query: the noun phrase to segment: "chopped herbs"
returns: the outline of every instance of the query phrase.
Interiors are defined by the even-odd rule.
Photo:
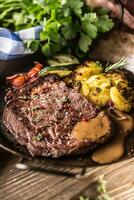
[[[33,111],[37,110],[42,107],[39,106],[35,106],[32,108],[32,112]]]
[[[40,133],[37,134],[39,135],[34,136],[33,139],[37,141],[39,141],[43,140],[44,136]]]
[[[17,98],[25,100],[29,100],[32,99],[28,96],[20,96]]]
[[[70,100],[67,96],[63,96],[61,100],[60,101],[64,103],[70,101]]]
[[[32,122],[38,123],[41,119],[40,115],[39,117],[34,117],[32,118]]]
[[[33,95],[32,98],[34,100],[38,99],[40,97],[36,95]]]
[[[41,113],[36,116],[33,116],[32,119],[33,124],[34,123],[38,123],[41,119],[42,118],[42,114]]]

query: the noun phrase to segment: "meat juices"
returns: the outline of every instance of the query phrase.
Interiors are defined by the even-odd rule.
[[[118,127],[118,129],[113,138],[109,143],[105,144],[94,152],[93,151],[92,159],[96,162],[100,164],[105,164],[113,162],[119,160],[123,155],[125,151],[125,140],[128,135],[133,131],[134,127],[134,121],[133,117],[127,114],[123,113],[118,110],[116,110],[112,113],[109,112],[109,113],[117,127]]]

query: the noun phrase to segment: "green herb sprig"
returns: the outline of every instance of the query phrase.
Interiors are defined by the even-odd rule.
[[[118,69],[122,69],[123,67],[127,65],[127,59],[125,59],[124,57],[120,59],[117,63],[111,64],[108,63],[105,68],[104,71],[107,72]]]
[[[96,186],[96,191],[94,191],[98,193],[99,194],[95,196],[97,197],[92,197],[94,198],[90,197],[85,197],[81,196],[80,195],[79,200],[111,200],[111,199],[107,190],[107,184],[104,178],[104,175],[101,175],[98,179],[97,183],[95,184]]]
[[[39,141],[43,140],[44,136],[40,133],[37,134],[39,135],[34,136],[33,139],[37,141]]]

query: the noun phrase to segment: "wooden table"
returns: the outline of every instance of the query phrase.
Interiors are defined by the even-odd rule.
[[[54,174],[38,172],[34,172],[30,170],[20,170],[15,168],[14,165],[17,162],[19,162],[19,158],[12,155],[0,149],[0,200],[50,200],[48,199],[55,200],[75,200],[79,199],[79,196],[84,195],[89,195],[91,192],[93,184],[98,178],[99,175],[104,175],[106,182],[107,180],[108,191],[110,195],[112,200],[134,200],[134,158],[106,166],[94,167],[87,168],[85,177],[78,179],[73,177],[61,176]],[[67,171],[73,173],[77,173],[81,170],[76,168],[72,167]]]

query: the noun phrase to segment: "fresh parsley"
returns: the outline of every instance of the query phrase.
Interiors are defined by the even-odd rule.
[[[46,56],[51,56],[58,52],[80,53],[84,52],[84,56],[88,52],[93,41],[95,39],[99,36],[100,33],[104,33],[111,30],[114,24],[112,20],[110,19],[106,10],[101,8],[93,9],[85,5],[84,0],[5,0],[0,0],[0,23],[3,27],[7,27],[13,30],[18,30],[40,25],[44,27],[40,35],[40,41],[31,41],[26,44],[28,48],[32,51],[36,51],[40,48]]]

